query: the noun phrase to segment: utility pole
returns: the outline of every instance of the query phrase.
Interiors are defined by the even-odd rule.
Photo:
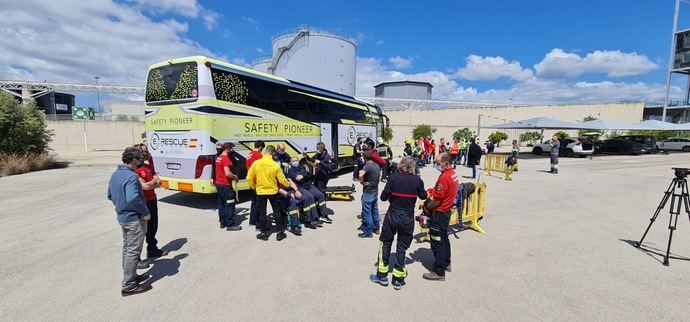
[[[676,0],[674,13],[673,28],[671,45],[669,63],[666,78],[665,90],[665,94],[663,102],[662,115],[662,121],[666,122],[666,117],[667,111],[670,92],[670,87],[672,72],[674,68],[674,64],[676,47],[677,28],[678,18],[679,12],[680,0]],[[685,101],[683,105],[688,105]]]
[[[96,86],[97,98],[97,108],[98,112],[102,112],[101,108],[100,99],[100,92],[98,87],[99,85],[98,80],[101,78],[98,76],[94,76],[97,88]]]
[[[477,140],[480,136],[481,122],[481,118],[482,114],[478,114],[477,126],[477,130],[476,134]]]

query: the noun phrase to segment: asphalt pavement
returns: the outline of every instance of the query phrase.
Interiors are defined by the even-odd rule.
[[[76,159],[69,167],[0,178],[0,321],[39,320],[167,320],[399,320],[508,321],[560,320],[571,321],[594,320],[689,320],[684,310],[690,299],[690,225],[686,214],[681,215],[674,235],[670,267],[662,266],[659,253],[665,251],[668,235],[668,212],[664,210],[646,238],[646,252],[632,246],[641,236],[673,176],[672,166],[690,166],[690,154],[597,157],[590,159],[561,159],[559,175],[548,174],[548,157],[525,158],[510,183],[497,177],[479,177],[487,186],[487,209],[481,224],[488,234],[464,231],[451,235],[453,270],[442,283],[421,279],[434,260],[428,243],[413,243],[407,254],[408,284],[400,291],[370,283],[367,276],[374,272],[379,240],[357,238],[360,186],[353,202],[329,201],[334,224],[277,242],[274,234],[268,242],[256,240],[253,227],[248,226],[248,201],[237,206],[244,230],[235,233],[219,229],[214,197],[158,190],[160,220],[158,236],[159,245],[171,254],[152,262],[151,292],[125,298],[120,297],[122,236],[112,205],[106,198],[107,180],[118,162],[118,153],[102,153],[92,157]],[[439,173],[431,166],[421,170],[426,186],[431,187]],[[332,185],[353,184],[350,173],[330,181]],[[469,168],[458,167],[459,175],[469,175]],[[382,213],[388,204],[380,203]]]

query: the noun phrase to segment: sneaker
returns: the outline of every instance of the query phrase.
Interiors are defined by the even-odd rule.
[[[269,237],[268,234],[264,233],[265,232],[261,232],[255,236],[257,237],[255,238],[262,240],[267,241]]]
[[[294,227],[290,229],[290,232],[297,236],[301,236],[302,235],[302,231],[301,229],[297,227]]]
[[[146,269],[150,267],[150,264],[146,261],[139,261],[137,264],[137,269]]]
[[[423,273],[423,278],[427,280],[438,281],[445,281],[445,276],[442,276],[438,275],[434,272]]]
[[[321,220],[322,222],[330,224],[334,222],[327,216],[323,216],[322,218],[321,216]]]
[[[373,234],[369,234],[361,233],[357,235],[359,236],[357,237],[362,238],[373,238]]]
[[[220,229],[226,228],[226,225],[222,223],[220,223]]]
[[[392,284],[395,290],[400,290],[406,283],[405,284],[404,280],[393,279]]]
[[[121,292],[121,296],[124,297],[137,294],[143,293],[148,291],[152,289],[152,286],[150,285],[145,284],[141,284],[130,290],[122,290]]]
[[[446,272],[452,272],[451,265],[452,264],[448,264],[446,268],[445,269]]]
[[[238,231],[242,230],[242,227],[238,225],[233,225],[235,226],[227,226],[226,229],[228,231]]]
[[[371,274],[370,277],[370,282],[371,280],[374,284],[375,283],[379,284],[383,286],[387,286],[388,284],[388,280],[387,276],[378,276],[378,274]]]
[[[169,253],[166,251],[165,251],[158,249],[154,249],[156,250],[147,251],[147,257],[150,258],[156,258],[164,256],[165,256]]]
[[[373,232],[373,234],[380,235],[380,230],[378,229],[374,229]]]
[[[314,221],[314,225],[317,227],[323,227],[323,222],[320,220],[318,219]]]
[[[277,241],[281,241],[287,237],[288,236],[284,233],[286,232],[280,231],[282,232],[278,232],[276,239]]]
[[[316,222],[310,222],[303,225],[307,228],[312,229],[317,229],[317,227],[315,223]]]

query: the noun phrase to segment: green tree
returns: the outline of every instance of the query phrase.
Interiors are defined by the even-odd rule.
[[[35,109],[35,102],[32,100],[25,104],[21,104],[11,95],[0,91],[0,154],[43,154],[47,152],[49,148],[48,146],[52,139],[53,132],[46,127],[45,119],[45,115],[42,111]]]
[[[423,125],[419,125],[412,130],[412,133],[413,139],[426,138],[427,136],[431,137],[433,133],[435,133],[437,129],[433,128],[429,125],[421,124]]]
[[[567,132],[563,131],[559,131],[554,134],[554,135],[558,137],[559,140],[562,140],[570,136],[569,135]]]
[[[526,132],[521,134],[520,137],[520,141],[524,142],[528,142],[528,146],[533,146],[534,142],[535,141],[539,141],[543,139],[543,135],[538,131],[529,131],[531,132]]]
[[[468,139],[473,136],[473,133],[468,128],[464,128],[458,130],[453,133],[453,139]]]
[[[491,133],[488,138],[492,141],[497,143],[501,143],[500,142],[508,139],[508,135],[504,132],[498,131]]]
[[[393,129],[390,127],[386,127],[383,132],[382,137],[385,142],[388,143],[393,139]]]

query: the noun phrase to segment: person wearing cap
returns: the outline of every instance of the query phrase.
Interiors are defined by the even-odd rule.
[[[379,137],[377,140],[378,145],[376,148],[377,154],[386,162],[381,168],[382,172],[382,176],[381,181],[384,182],[387,180],[389,173],[389,169],[391,164],[393,153],[389,146],[384,142],[383,138]]]

